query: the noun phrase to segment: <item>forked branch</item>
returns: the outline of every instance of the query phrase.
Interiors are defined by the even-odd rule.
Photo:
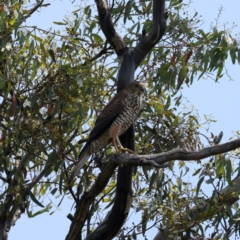
[[[99,23],[104,34],[109,42],[116,52],[118,56],[120,56],[124,54],[128,49],[125,43],[118,33],[116,31],[113,24],[111,16],[106,0],[95,0],[97,6],[99,18]]]

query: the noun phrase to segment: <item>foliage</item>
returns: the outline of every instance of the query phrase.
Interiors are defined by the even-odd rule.
[[[61,196],[60,205],[63,197],[70,194],[67,186],[68,176],[88,135],[98,113],[114,95],[116,91],[116,78],[118,67],[115,53],[107,43],[99,28],[97,13],[93,5],[89,5],[74,12],[71,20],[67,19],[55,23],[62,30],[52,31],[28,26],[25,20],[31,17],[34,12],[29,4],[17,1],[0,5],[0,40],[1,44],[0,61],[0,101],[1,111],[0,115],[1,139],[0,143],[1,201],[0,207],[2,216],[14,214],[14,210],[20,206],[27,209],[28,216],[33,217],[51,209],[51,203],[42,202],[46,194],[53,196],[51,201]],[[167,31],[159,45],[150,52],[136,73],[136,79],[144,82],[148,85],[145,104],[140,117],[135,124],[136,132],[136,148],[138,154],[149,154],[162,152],[181,147],[188,149],[198,149],[203,147],[200,137],[201,124],[195,111],[186,109],[179,111],[183,98],[178,91],[184,84],[190,85],[197,79],[214,74],[216,82],[222,77],[226,59],[230,57],[233,64],[240,61],[240,50],[238,40],[233,38],[230,32],[214,27],[209,33],[201,28],[201,19],[196,11],[195,16],[188,16],[187,10],[189,6],[178,0],[170,0],[168,10],[169,14]],[[139,234],[145,235],[147,231],[153,227],[162,228],[173,221],[176,216],[188,212],[190,207],[199,203],[200,199],[206,196],[202,185],[205,179],[207,184],[213,186],[213,195],[208,197],[212,200],[211,215],[205,214],[202,218],[213,222],[187,226],[188,230],[186,234],[193,237],[204,235],[205,230],[213,225],[212,238],[219,239],[228,231],[239,231],[238,221],[239,216],[238,203],[230,207],[224,201],[224,196],[219,195],[225,184],[230,184],[235,170],[230,162],[233,157],[238,158],[239,152],[232,155],[224,154],[211,158],[207,164],[198,163],[198,170],[192,174],[200,179],[196,187],[182,177],[190,172],[185,162],[181,161],[172,164],[169,170],[161,170],[148,167],[138,167],[134,174],[134,196],[133,207],[135,212],[140,212],[142,219],[132,226],[126,225],[119,236],[135,240]],[[138,40],[139,33],[144,28],[147,32],[151,27],[152,1],[129,1],[125,4],[118,0],[110,3],[113,22],[122,27],[123,40],[132,48]],[[100,171],[99,162],[108,160],[112,153],[110,147],[94,155],[87,166],[82,170],[77,180],[72,187],[79,195],[94,182]],[[105,217],[100,213],[114,202],[116,174],[114,174],[107,188],[95,201],[92,212],[100,221]],[[30,210],[34,203],[43,208],[38,212]],[[97,224],[92,220],[91,230]],[[223,232],[218,232],[221,224]],[[232,193],[236,197],[240,193]]]

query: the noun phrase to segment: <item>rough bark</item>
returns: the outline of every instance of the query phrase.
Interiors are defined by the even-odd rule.
[[[165,31],[166,27],[166,21],[168,16],[166,11],[165,13],[165,0],[153,0],[153,26],[149,34],[146,35],[141,38],[137,46],[133,49],[134,60],[136,67],[137,68],[141,62],[153,47],[159,42],[163,35]]]
[[[232,150],[236,149],[240,147],[240,139],[236,139],[226,143],[207,147],[200,150],[194,151],[190,151],[182,149],[177,149],[166,152],[156,154],[148,155],[136,155],[124,153],[114,157],[116,158],[113,160],[119,164],[131,166],[140,166],[147,165],[161,168],[166,166],[161,164],[163,164],[170,161],[177,160],[182,160],[187,161],[204,159],[205,158],[219,154],[226,153]]]
[[[72,222],[68,235],[66,236],[66,240],[81,239],[82,239],[81,233],[88,213],[90,204],[92,203],[97,195],[101,193],[106,186],[114,171],[117,166],[118,165],[111,163],[113,162],[108,162],[96,180],[95,184],[87,191],[82,195],[80,200],[76,207],[76,211],[72,220]]]
[[[20,208],[22,207],[18,207],[15,211],[13,215],[14,216],[6,216],[6,215],[3,217],[1,212],[0,216],[1,214],[0,225],[0,240],[8,240],[8,235],[10,231],[12,225],[13,226],[14,226],[17,220],[20,218],[23,211],[24,210]]]
[[[124,54],[128,49],[125,43],[118,33],[116,31],[113,25],[110,12],[106,1],[104,0],[97,0],[95,1],[97,6],[99,18],[99,23],[103,32],[106,37],[108,41],[114,49],[118,56],[120,56]]]

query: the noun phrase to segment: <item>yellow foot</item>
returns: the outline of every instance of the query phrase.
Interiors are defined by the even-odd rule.
[[[121,148],[117,151],[116,152],[115,154],[118,155],[122,152],[126,152],[134,154],[134,151],[131,150],[127,148]]]

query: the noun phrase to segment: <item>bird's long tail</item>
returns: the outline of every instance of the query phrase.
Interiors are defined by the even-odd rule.
[[[81,169],[87,161],[91,154],[89,152],[89,148],[86,148],[79,156],[78,162],[74,169],[73,170],[70,176],[69,181],[69,182],[72,181],[75,176],[79,173]]]

